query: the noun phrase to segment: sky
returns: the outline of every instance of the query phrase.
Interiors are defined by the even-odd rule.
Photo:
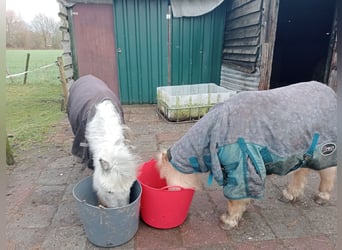
[[[6,0],[6,10],[12,10],[18,15],[20,15],[25,22],[31,22],[33,19],[35,15],[40,13],[44,14],[48,17],[50,17],[57,21],[59,21],[58,13],[59,11],[59,5],[57,1],[55,0]]]

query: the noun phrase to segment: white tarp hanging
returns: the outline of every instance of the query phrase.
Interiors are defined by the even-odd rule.
[[[211,1],[205,0],[170,0],[173,14],[174,17],[191,16],[199,16],[207,13],[211,11],[221,4],[224,0],[209,0]]]

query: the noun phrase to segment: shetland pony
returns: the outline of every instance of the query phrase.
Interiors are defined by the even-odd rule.
[[[136,179],[138,163],[138,159],[133,152],[133,148],[128,137],[129,133],[129,129],[124,123],[124,119],[122,109],[118,99],[103,81],[91,75],[87,75],[82,77],[72,84],[69,90],[68,111],[68,117],[75,136],[72,151],[73,154],[82,158],[83,162],[87,162],[89,167],[94,168],[93,179],[93,188],[97,195],[100,205],[107,207],[118,207],[127,205],[129,201],[131,187]]]
[[[337,136],[337,100],[335,92],[329,87],[321,83],[312,81],[264,91],[248,91],[239,93],[222,103],[216,105],[188,131],[185,135],[166,151],[160,152],[157,157],[157,164],[162,178],[166,178],[168,185],[182,186],[188,188],[200,188],[199,173],[209,172],[209,178],[215,178],[218,184],[222,186],[224,195],[227,200],[227,210],[220,218],[222,228],[227,230],[237,226],[251,199],[262,198],[265,186],[266,175],[274,174],[281,175],[294,174],[287,187],[282,191],[284,201],[296,201],[303,193],[307,174],[311,170],[317,171],[321,177],[318,192],[314,199],[319,205],[327,202],[330,198],[336,174],[337,154],[336,144]]]

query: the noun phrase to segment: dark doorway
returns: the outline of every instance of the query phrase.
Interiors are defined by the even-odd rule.
[[[288,85],[293,83],[312,80],[324,82],[324,73],[329,50],[329,46],[334,16],[335,6],[335,0],[280,0],[276,37],[272,69],[270,88],[274,88]]]

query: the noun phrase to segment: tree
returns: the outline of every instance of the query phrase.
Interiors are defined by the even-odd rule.
[[[28,26],[23,20],[20,16],[16,15],[15,11],[10,10],[6,10],[6,47],[19,48],[24,48],[28,46],[29,35],[29,31]]]
[[[47,48],[52,48],[55,38],[56,34],[60,33],[59,32],[59,24],[52,18],[48,17],[41,13],[36,15],[35,16],[31,23],[32,31],[41,37],[42,44],[42,48],[48,49]]]
[[[6,47],[9,48],[34,49],[51,49],[49,48],[57,49],[61,49],[61,33],[59,30],[59,23],[52,18],[47,17],[43,14],[36,15],[29,25],[18,15],[12,10],[6,10]]]

